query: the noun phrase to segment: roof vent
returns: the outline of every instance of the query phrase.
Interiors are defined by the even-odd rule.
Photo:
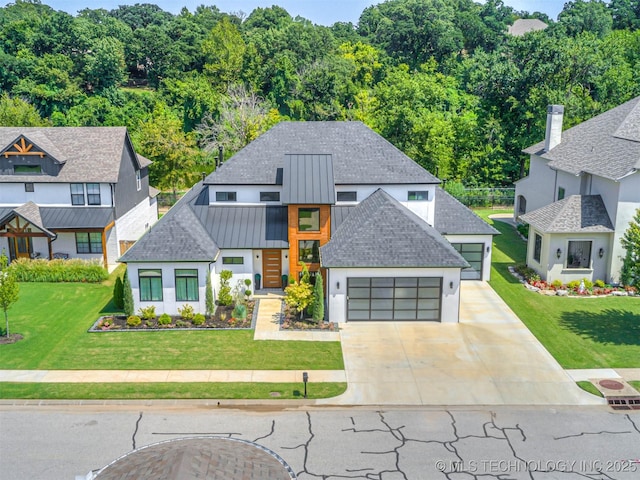
[[[562,129],[564,109],[564,105],[549,105],[547,109],[547,113],[546,130],[544,151],[548,152],[556,146],[561,143]]]

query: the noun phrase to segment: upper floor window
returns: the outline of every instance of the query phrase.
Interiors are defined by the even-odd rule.
[[[565,188],[561,187],[558,187],[557,199],[558,201],[564,199],[565,197]]]
[[[408,201],[427,201],[428,199],[428,191],[409,191],[408,194]]]
[[[136,173],[136,185],[137,191],[140,191],[142,187],[141,177],[141,173],[140,170],[137,170]]]
[[[346,192],[337,192],[337,201],[340,202],[356,202],[357,200],[357,192],[355,191],[350,191]]]
[[[84,185],[80,183],[70,183],[71,193],[71,201],[72,205],[85,205],[84,194]]]
[[[534,250],[533,257],[536,262],[540,263],[541,257],[542,237],[538,234],[536,232],[534,240]]]
[[[87,195],[88,205],[101,205],[100,186],[98,183],[87,183],[86,185],[87,191]]]
[[[34,192],[34,184],[32,183],[25,183],[24,186],[25,192]]]
[[[232,202],[236,201],[236,192],[216,192],[216,201],[221,202]]]
[[[40,165],[14,165],[14,174],[22,174],[26,175],[37,174],[41,174],[42,170]]]
[[[320,263],[319,250],[320,244],[319,240],[300,240],[299,243],[299,261],[307,263]]]
[[[299,208],[298,213],[298,231],[310,232],[319,231],[320,229],[320,208]]]
[[[280,193],[278,192],[260,192],[260,201],[263,202],[276,202],[280,201]]]

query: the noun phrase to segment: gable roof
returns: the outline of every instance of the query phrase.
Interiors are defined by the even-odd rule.
[[[331,155],[313,154],[286,154],[283,171],[283,187],[282,204],[334,204],[336,195],[333,172],[333,164]]]
[[[470,266],[459,253],[433,228],[412,212],[406,208],[382,189],[379,189],[355,207],[348,216],[337,229],[329,242],[320,248],[321,266],[326,267],[439,267],[464,268]]]
[[[411,159],[381,136],[360,122],[342,121],[328,122],[281,122],[250,143],[225,162],[204,181],[208,184],[240,184],[273,185],[278,183],[287,154],[314,154],[331,155],[332,159],[335,184],[394,184],[441,183],[438,179]]]
[[[464,234],[475,235],[498,235],[501,233],[479,217],[472,211],[443,189],[437,186],[435,197],[434,228],[441,234],[460,235]]]
[[[640,169],[640,96],[562,132],[562,142],[548,152],[544,152],[544,140],[524,150],[525,153],[534,154],[550,161],[548,167],[577,175],[587,173],[614,180],[618,180]]]
[[[600,195],[573,195],[520,216],[520,218],[542,232],[549,233],[606,233],[614,231],[612,223]]]
[[[190,207],[190,203],[196,200],[202,191],[202,181],[193,187],[128,250],[120,257],[119,262],[144,262],[195,261],[209,262],[214,260],[219,251],[217,244],[209,235],[198,218]]]
[[[0,217],[0,226],[6,223],[17,216],[21,217],[35,227],[42,231],[47,236],[51,238],[55,238],[56,234],[52,232],[45,227],[41,217],[41,213],[39,207],[35,203],[30,201],[18,207],[12,209],[8,209]]]
[[[40,183],[67,182],[102,182],[117,183],[121,160],[124,150],[129,148],[133,151],[126,127],[0,127],[0,151],[4,152],[12,148],[16,141],[24,138],[59,163],[64,164],[57,176],[41,175],[0,175],[0,182],[35,182]],[[140,169],[152,164],[149,160],[134,153],[134,158]]]

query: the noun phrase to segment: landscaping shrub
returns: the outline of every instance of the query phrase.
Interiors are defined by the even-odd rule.
[[[113,299],[115,306],[119,309],[123,309],[124,305],[124,288],[123,283],[120,277],[118,276],[115,281],[114,285],[113,294]]]
[[[592,289],[594,285],[592,281],[586,278],[585,278],[581,281],[583,281],[585,289]]]
[[[11,262],[11,268],[19,282],[77,282],[98,283],[108,279],[108,272],[98,261],[87,261],[79,259],[71,259],[67,260],[57,259],[52,260],[40,259],[17,259]]]
[[[528,238],[529,229],[529,225],[527,224],[518,224],[516,228],[517,228],[517,230],[524,238]]]
[[[551,283],[551,285],[552,287],[557,290],[561,288],[562,288],[563,285],[561,281],[557,279]]]
[[[599,288],[604,288],[605,286],[605,282],[601,280],[596,280],[594,283],[595,286]]]
[[[324,319],[324,297],[323,282],[322,275],[319,273],[317,274],[313,292],[312,315],[313,319],[318,323]]]
[[[576,280],[574,280],[567,283],[567,287],[572,290],[576,290],[578,289],[580,285],[580,281]]]
[[[233,298],[231,294],[231,288],[229,282],[233,275],[230,270],[223,270],[220,274],[220,287],[218,297],[218,304],[224,306],[230,306],[233,302]]]
[[[128,270],[125,270],[123,278],[123,309],[124,313],[128,316],[133,315],[134,311],[134,303],[131,286],[128,276]]]
[[[237,304],[234,309],[233,312],[233,317],[237,319],[243,320],[246,319],[247,315],[247,309],[246,305],[242,304]]]
[[[139,311],[141,317],[146,320],[151,320],[155,319],[156,316],[155,311],[155,306],[149,306],[144,308],[140,308]]]
[[[204,315],[198,313],[196,314],[195,314],[192,320],[192,324],[196,326],[204,325],[205,319]]]
[[[206,311],[205,313],[209,316],[214,314],[215,308],[213,294],[211,279],[211,275],[209,271],[207,271],[206,285],[205,298],[205,307]]]
[[[195,314],[192,306],[187,304],[183,304],[182,308],[178,308],[178,312],[182,319],[189,321],[193,319]]]
[[[158,319],[158,324],[161,325],[165,326],[171,324],[172,321],[171,316],[166,313],[163,313]]]
[[[132,315],[127,318],[127,325],[130,327],[136,327],[140,325],[141,323],[141,319],[139,316],[135,315]]]

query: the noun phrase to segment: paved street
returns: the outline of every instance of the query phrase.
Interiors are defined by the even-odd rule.
[[[68,480],[100,468],[133,449],[174,438],[213,435],[253,441],[277,453],[292,467],[299,479],[372,479],[377,480],[505,478],[512,479],[637,479],[640,472],[640,414],[613,412],[605,407],[554,408],[544,407],[475,407],[453,409],[418,407],[376,410],[361,408],[326,408],[282,410],[274,406],[237,408],[199,405],[194,403],[176,404],[158,402],[152,405],[104,406],[0,406],[0,479]]]

